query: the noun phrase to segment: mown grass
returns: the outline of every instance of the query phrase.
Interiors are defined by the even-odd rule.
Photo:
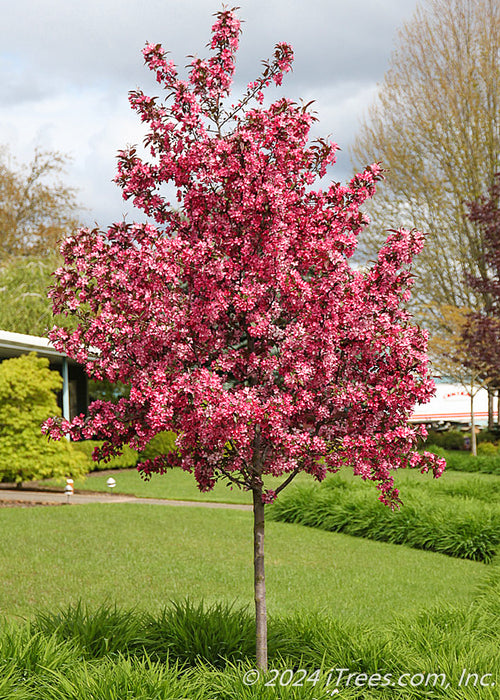
[[[112,490],[116,493],[145,497],[208,502],[224,502],[229,503],[252,504],[251,494],[236,487],[232,488],[224,482],[219,482],[211,492],[203,493],[198,489],[193,475],[181,469],[172,469],[163,475],[153,474],[149,481],[144,481],[136,469],[129,469],[125,470],[114,470],[110,472],[93,472],[85,479],[74,482],[76,490],[105,492],[110,490],[106,482],[111,474],[116,481],[116,487]],[[46,486],[51,484],[60,488],[64,488],[62,482],[54,480],[50,482],[43,482]]]
[[[172,600],[179,601],[188,596],[195,602],[203,599],[209,604],[218,601],[252,605],[253,596],[252,515],[247,512],[168,507],[143,504],[92,505],[0,510],[0,527],[6,535],[0,539],[0,613],[12,616],[31,617],[37,608],[56,609],[82,598],[91,606],[117,601],[122,606],[156,612]],[[451,596],[458,602],[470,601],[475,583],[484,575],[485,567],[479,563],[454,559],[428,552],[320,531],[291,524],[268,522],[266,533],[266,553],[268,608],[275,615],[322,612],[349,620],[382,623],[398,612],[406,615]]]
[[[153,474],[149,481],[144,480],[136,469],[124,469],[101,472],[92,472],[87,477],[75,481],[75,489],[82,491],[111,492],[106,481],[111,475],[117,483],[112,492],[146,498],[157,498],[203,502],[216,502],[252,505],[252,494],[230,484],[226,481],[219,481],[211,492],[201,492],[198,488],[193,475],[179,468],[174,468],[163,475]],[[64,479],[53,479],[35,483],[35,485],[63,490],[66,483]],[[275,478],[271,476],[265,478],[266,488],[276,488],[286,477]],[[312,478],[305,474],[300,474],[295,479],[296,483],[312,483]]]
[[[326,530],[439,552],[450,556],[487,562],[492,559],[500,543],[500,480],[497,476],[480,474],[472,475],[449,471],[439,479],[410,470],[401,470],[395,475],[404,503],[402,509],[394,513],[377,501],[374,485],[361,480],[346,469],[342,474],[330,475],[320,486],[305,474],[299,475],[294,483],[283,493],[269,512],[270,517],[280,521],[297,523]],[[197,489],[191,475],[178,469],[156,479],[155,483],[143,483],[135,471],[116,472],[118,492],[188,500],[218,500],[236,503],[250,503],[249,494],[238,489],[229,492],[223,484],[218,484],[212,493],[202,495]],[[96,490],[106,489],[107,473],[90,476],[84,485]],[[273,488],[279,480],[268,479],[267,487]]]
[[[112,475],[117,482],[113,492],[144,497],[196,501],[252,504],[251,494],[236,487],[231,489],[227,483],[219,482],[211,492],[201,493],[197,487],[193,475],[180,469],[174,469],[163,475],[152,475],[151,481],[144,481],[134,468],[124,470],[113,470]],[[500,481],[496,475],[478,473],[473,475],[449,470],[439,479],[434,479],[431,475],[412,470],[400,470],[394,474],[396,483],[401,490],[403,502],[405,498],[405,491],[408,486],[419,485],[431,493],[468,496],[490,500],[500,494]],[[94,472],[85,479],[75,482],[76,490],[105,492],[110,490],[106,483],[110,473]],[[315,483],[311,477],[305,474],[299,474],[289,488],[299,485]],[[361,483],[360,477],[353,477],[351,470],[344,470],[341,474],[343,479],[356,485]],[[39,483],[63,490],[65,481],[51,480]],[[268,477],[266,481],[267,488],[274,488],[283,480]],[[366,484],[366,488],[371,490],[372,497],[376,500],[377,494],[373,484]],[[326,479],[335,478],[334,474]]]
[[[442,604],[409,617],[394,619],[381,626],[342,621],[337,617],[299,613],[272,617],[269,622],[270,667],[278,670],[262,675],[254,685],[245,684],[245,673],[254,666],[253,644],[254,626],[249,611],[220,604],[209,607],[184,603],[164,609],[158,616],[104,606],[92,611],[79,604],[57,613],[39,613],[29,625],[3,628],[0,632],[0,697],[83,700],[130,698],[145,699],[156,698],[226,699],[323,698],[332,697],[332,690],[339,690],[338,697],[422,700],[430,697],[457,700],[495,700],[499,678],[498,660],[500,599],[500,569],[495,565],[471,604]],[[468,686],[459,685],[464,670],[471,675]],[[375,679],[375,687],[368,686],[368,678]],[[339,681],[339,669],[346,669]],[[348,673],[354,679],[346,683]]]

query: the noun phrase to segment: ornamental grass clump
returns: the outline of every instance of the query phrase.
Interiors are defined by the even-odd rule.
[[[110,607],[95,610],[95,623],[90,622],[92,611],[79,603],[52,617],[56,625],[46,624],[52,613],[36,615],[46,623],[44,632],[36,622],[0,626],[0,697],[36,700],[82,700],[134,698],[147,700],[151,698],[205,700],[212,697],[221,700],[274,698],[309,699],[332,696],[331,691],[338,687],[340,697],[391,700],[396,694],[409,700],[422,700],[429,697],[463,700],[497,700],[500,599],[500,567],[497,559],[492,565],[473,602],[458,606],[451,601],[403,618],[395,618],[375,630],[369,624],[343,624],[334,612],[311,615],[298,614],[270,619],[270,661],[274,671],[255,677],[252,643],[253,631],[245,628],[252,622],[246,610],[223,604],[208,606],[179,603],[154,616]],[[171,646],[163,661],[147,640],[151,622],[178,640],[177,651]],[[226,614],[235,622],[240,619],[245,634],[224,631],[230,641],[224,649],[231,652],[226,659],[219,657],[215,665],[206,658],[219,644]],[[82,645],[82,639],[111,638],[121,629],[124,634],[121,646],[114,642],[104,654],[102,645]],[[348,673],[380,678],[376,689],[346,681]],[[137,630],[144,643],[132,652],[127,628]],[[207,631],[196,655],[192,648],[204,634],[195,635],[195,624]],[[465,668],[473,674],[468,686],[458,684]],[[82,635],[81,624],[89,626],[95,632]],[[429,686],[419,685],[422,675],[431,681]],[[340,669],[348,669],[340,682],[336,682]],[[483,681],[474,684],[474,674]],[[400,678],[405,686],[397,686]]]
[[[210,606],[201,603],[195,604],[187,599],[170,605],[157,614],[150,614],[145,618],[144,649],[151,658],[164,660],[172,657],[184,665],[193,666],[199,663],[205,663],[215,667],[225,667],[228,662],[234,663],[253,657],[255,641],[255,621],[246,608],[239,608],[223,603],[216,603]]]
[[[269,515],[275,520],[296,523],[329,531],[342,533],[437,552],[451,556],[488,563],[493,559],[500,544],[500,509],[496,503],[488,504],[478,499],[468,498],[461,495],[450,496],[430,494],[425,488],[408,488],[405,505],[394,514],[372,499],[366,488],[354,486],[332,478],[321,486],[295,487],[273,505]]]
[[[452,470],[472,473],[477,472],[488,474],[500,475],[500,454],[484,455],[480,454],[473,456],[466,452],[448,451],[443,451],[439,454],[445,455],[448,468]]]
[[[91,608],[80,601],[75,604],[57,611],[38,611],[32,624],[33,630],[47,636],[52,636],[58,640],[70,642],[77,647],[81,654],[90,659],[100,658],[107,655],[119,653],[124,654],[141,647],[144,641],[145,618],[143,613],[136,610],[127,610],[119,608],[115,605],[103,604],[97,608]]]

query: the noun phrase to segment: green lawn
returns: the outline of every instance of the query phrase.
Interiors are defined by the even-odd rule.
[[[198,489],[193,475],[180,469],[174,469],[163,475],[154,474],[149,482],[143,480],[135,469],[91,473],[85,480],[75,482],[76,490],[111,491],[105,483],[111,474],[117,483],[114,492],[144,497],[200,501],[204,501],[252,504],[252,495],[236,487],[232,489],[223,482],[218,483],[210,493],[201,493]],[[479,473],[473,474],[448,470],[440,479],[434,479],[431,474],[423,474],[414,470],[399,470],[396,475],[396,483],[400,488],[403,501],[405,485],[421,484],[425,487],[437,492],[443,491],[455,484],[480,484],[494,487],[500,484],[499,476]],[[292,484],[313,483],[313,478],[301,473]],[[350,469],[341,473],[343,478],[361,483],[361,478],[352,476]],[[265,481],[269,489],[275,487],[281,480],[270,477]],[[64,489],[64,482],[52,480],[42,483]],[[366,484],[366,488],[371,488],[375,499],[377,494],[374,484]]]
[[[193,475],[180,469],[173,469],[163,475],[153,474],[150,481],[144,481],[136,469],[129,470],[118,470],[110,472],[95,472],[90,474],[85,481],[75,483],[75,488],[83,490],[110,491],[105,483],[111,474],[118,485],[112,490],[117,493],[132,494],[137,496],[146,497],[198,501],[205,501],[252,504],[252,495],[236,487],[232,489],[224,483],[219,482],[211,492],[203,493],[198,489]]]
[[[140,497],[161,498],[179,500],[249,504],[253,503],[251,493],[229,485],[225,482],[218,482],[213,490],[207,493],[200,492],[193,475],[180,469],[174,469],[163,475],[153,474],[150,481],[144,481],[136,469],[126,469],[101,472],[92,472],[86,479],[75,481],[75,490],[111,492],[106,482],[110,475],[117,481],[113,492],[117,493],[135,495]],[[65,480],[49,480],[38,483],[64,490]],[[283,480],[270,477],[266,480],[268,488],[273,488]],[[312,482],[312,478],[307,475],[300,475],[295,479],[297,483]]]
[[[123,606],[135,606],[154,611],[170,601],[188,597],[209,602],[224,600],[252,605],[252,516],[246,512],[125,504],[93,505],[0,510],[0,523],[4,534],[0,541],[0,613],[30,617],[35,609],[63,607],[79,598],[93,605],[114,601]],[[412,549],[282,523],[268,522],[266,543],[268,606],[271,614],[322,611],[334,616],[381,625],[399,613],[406,615],[440,601],[463,603],[472,600],[474,589],[487,573],[485,565]]]

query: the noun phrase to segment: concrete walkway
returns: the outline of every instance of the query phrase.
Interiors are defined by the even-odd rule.
[[[203,502],[172,500],[149,498],[140,498],[128,495],[92,492],[77,492],[68,498],[65,493],[52,491],[4,488],[3,485],[0,489],[0,506],[5,502],[10,505],[35,505],[40,504],[55,505],[68,503],[78,505],[89,503],[136,503],[154,505],[214,508],[251,511],[253,506],[244,504],[234,504],[210,502]]]

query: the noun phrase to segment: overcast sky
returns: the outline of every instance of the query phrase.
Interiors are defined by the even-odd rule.
[[[115,170],[116,151],[143,138],[139,123],[127,102],[128,91],[141,86],[148,94],[157,94],[140,53],[146,41],[163,44],[177,65],[185,66],[187,54],[205,55],[214,13],[223,6],[216,0],[4,0],[0,28],[0,144],[8,144],[11,154],[21,161],[28,161],[36,147],[61,151],[72,156],[66,180],[78,190],[78,199],[87,210],[81,216],[88,223],[98,222],[101,228],[120,219],[127,210],[129,219],[134,218],[112,181]],[[244,21],[237,66],[236,89],[258,76],[261,60],[270,56],[277,41],[292,43],[295,55],[293,74],[285,77],[283,92],[292,99],[315,99],[319,122],[317,134],[332,136],[342,149],[334,175],[336,180],[345,179],[350,173],[349,146],[387,68],[399,27],[413,15],[418,0],[239,0],[239,17]]]

